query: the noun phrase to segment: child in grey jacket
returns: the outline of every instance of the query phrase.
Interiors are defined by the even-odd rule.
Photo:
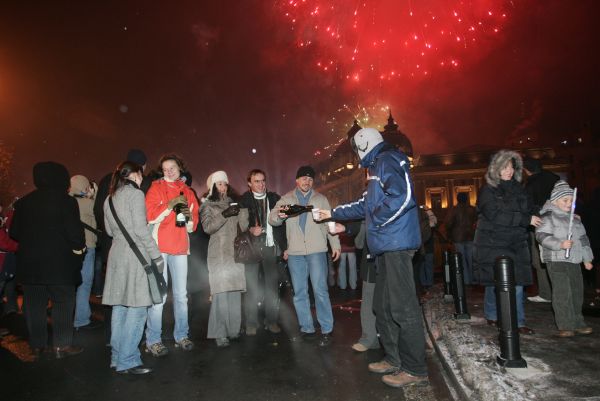
[[[540,255],[542,260],[546,265],[552,285],[552,302],[559,337],[571,337],[577,334],[591,334],[593,329],[585,324],[582,314],[582,308],[584,291],[582,275],[580,265],[583,262],[585,268],[590,271],[593,267],[592,262],[593,256],[589,241],[579,215],[574,216],[572,228],[572,240],[568,239],[569,216],[573,200],[573,191],[565,181],[559,180],[555,185],[550,197],[541,210],[542,225],[536,229],[536,238],[540,246]],[[566,249],[570,249],[570,254],[567,259],[566,255]]]

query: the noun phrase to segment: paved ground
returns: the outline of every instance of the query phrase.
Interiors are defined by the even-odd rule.
[[[109,349],[105,347],[103,330],[76,333],[75,343],[85,347],[85,352],[80,355],[62,360],[27,361],[23,315],[11,315],[0,320],[0,326],[9,327],[13,333],[2,340],[0,350],[0,401],[125,400],[129,401],[212,400],[232,401],[237,400],[312,400],[365,400],[452,400],[442,376],[435,353],[429,351],[428,358],[431,374],[431,386],[402,390],[389,388],[380,381],[380,376],[367,372],[367,363],[381,359],[381,351],[376,350],[361,354],[353,352],[350,347],[360,335],[359,292],[332,290],[335,321],[334,344],[324,349],[312,344],[292,340],[296,333],[295,317],[290,306],[290,295],[288,290],[282,302],[282,318],[286,332],[279,335],[273,335],[261,329],[256,337],[243,337],[227,349],[218,349],[213,342],[205,339],[208,311],[207,295],[203,292],[194,294],[191,311],[192,337],[198,347],[190,353],[173,348],[173,341],[165,341],[171,353],[166,357],[158,360],[146,355],[144,361],[156,371],[144,377],[123,376],[115,374],[109,367]],[[165,317],[171,316],[170,309],[165,308]],[[94,310],[98,315],[99,305],[95,305]],[[167,318],[166,327],[173,327]]]
[[[436,343],[442,360],[447,364],[464,400],[470,400],[570,400],[600,400],[600,299],[593,293],[588,293],[584,308],[586,323],[594,329],[594,333],[586,336],[579,335],[572,338],[557,338],[551,304],[526,302],[525,309],[528,326],[535,330],[535,335],[520,336],[520,352],[528,365],[528,369],[505,369],[496,364],[496,356],[500,353],[497,329],[485,324],[482,305],[483,293],[478,287],[470,288],[467,295],[468,307],[472,317],[471,321],[461,322],[453,319],[454,305],[443,302],[443,289],[439,286],[432,291],[431,298],[425,305],[425,312],[433,332],[441,334]]]

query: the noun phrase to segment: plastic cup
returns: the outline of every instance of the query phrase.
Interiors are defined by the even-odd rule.
[[[328,223],[327,221],[328,229],[330,234],[335,234],[336,232],[336,223],[333,221],[329,221]]]
[[[313,208],[312,211],[312,216],[314,221],[318,221],[321,220],[320,217],[320,213],[319,215],[320,209],[318,208]]]

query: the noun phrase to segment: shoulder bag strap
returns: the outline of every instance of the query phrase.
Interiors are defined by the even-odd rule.
[[[146,271],[146,273],[150,274],[152,269],[129,234],[126,230],[119,218],[117,214],[112,201],[112,197],[109,196],[109,203],[110,209],[116,222],[135,255],[136,255],[142,265]]]
[[[100,236],[102,233],[102,231],[95,228],[82,221],[81,220],[81,224],[82,224],[84,228],[98,236]]]

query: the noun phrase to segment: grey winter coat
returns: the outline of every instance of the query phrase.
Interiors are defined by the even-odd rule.
[[[246,291],[244,264],[234,263],[234,240],[237,235],[237,227],[239,222],[242,232],[248,228],[248,209],[242,208],[237,216],[225,218],[222,213],[229,205],[232,200],[228,197],[220,201],[205,200],[200,209],[200,217],[203,230],[210,235],[207,262],[209,273],[209,281],[211,294],[233,291]]]
[[[140,307],[152,305],[146,272],[124,237],[115,220],[109,205],[109,197],[104,204],[104,223],[107,234],[113,238],[108,258],[105,284],[102,302],[107,305],[122,305],[130,307]],[[132,238],[147,261],[161,257],[161,253],[152,237],[150,229],[147,224],[144,193],[134,185],[128,184],[117,190],[112,198],[115,209],[120,220],[127,231]]]
[[[569,213],[562,210],[548,200],[541,209],[542,225],[536,229],[536,238],[540,245],[540,255],[542,262],[565,262],[577,264],[584,262],[591,262],[593,259],[593,255],[589,240],[584,227],[579,216],[575,216],[573,220],[572,233],[573,246],[572,246],[569,259],[565,258],[566,251],[560,247],[561,243],[568,238]]]

